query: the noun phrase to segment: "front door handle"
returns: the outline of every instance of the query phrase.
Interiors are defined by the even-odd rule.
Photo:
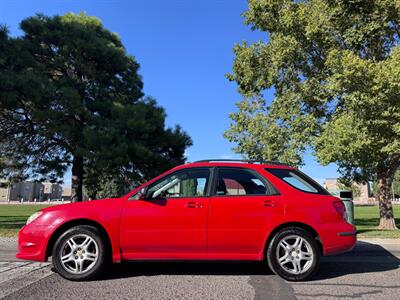
[[[189,208],[201,208],[203,207],[202,203],[193,201],[189,201],[191,202],[186,203],[186,207]]]
[[[263,206],[268,207],[273,207],[275,206],[275,202],[272,200],[264,200],[262,203]]]

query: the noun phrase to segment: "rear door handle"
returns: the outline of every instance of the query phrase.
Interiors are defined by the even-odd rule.
[[[275,206],[275,202],[272,200],[264,200],[262,203],[263,206],[268,207],[273,207]]]
[[[202,203],[193,201],[189,201],[191,202],[186,203],[186,207],[189,208],[201,208],[203,207]]]

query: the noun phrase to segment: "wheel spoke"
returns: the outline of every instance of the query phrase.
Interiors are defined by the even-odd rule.
[[[95,261],[97,258],[97,254],[93,253],[91,253],[87,252],[86,255],[86,260],[93,261]]]
[[[309,261],[313,259],[313,257],[312,253],[305,252],[301,252],[301,256],[300,254],[301,260],[304,260]]]
[[[294,244],[293,243],[293,247],[298,248],[300,245],[302,241],[303,240],[299,237],[297,237]]]
[[[71,249],[74,249],[77,245],[75,241],[74,241],[72,237],[71,239],[67,241],[67,243]]]
[[[290,245],[289,244],[286,240],[282,240],[280,243],[281,246],[287,251],[289,248],[290,250]]]
[[[70,253],[62,257],[61,258],[62,263],[64,263],[64,264],[74,259],[73,258],[73,257]]]
[[[81,260],[76,260],[75,263],[76,261],[76,267],[78,273],[79,271],[79,273],[83,271],[83,261]]]
[[[288,263],[292,261],[288,258],[282,258],[284,259],[280,260],[280,264],[283,265],[287,264]]]
[[[92,241],[93,240],[89,237],[86,237],[86,238],[79,246],[83,248],[87,248]]]
[[[298,260],[293,260],[292,263],[294,268],[294,272],[296,273],[300,273],[302,268],[301,267],[300,261]]]
[[[303,245],[303,239],[302,238],[298,238],[300,239],[298,243],[297,248],[300,252]]]

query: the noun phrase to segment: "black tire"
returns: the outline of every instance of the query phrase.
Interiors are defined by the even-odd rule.
[[[53,265],[58,274],[65,278],[69,280],[76,281],[80,281],[89,280],[94,278],[101,274],[106,265],[108,261],[108,251],[107,246],[101,233],[96,227],[87,225],[79,225],[69,229],[60,236],[55,243],[52,252],[52,259]],[[80,235],[85,235],[91,237],[97,245],[98,254],[97,259],[91,268],[85,272],[79,274],[75,274],[65,268],[61,261],[62,252],[68,240],[75,236],[79,236]]]
[[[272,240],[269,244],[267,250],[266,256],[268,264],[272,271],[277,275],[288,281],[304,281],[309,279],[313,277],[318,270],[320,261],[320,253],[319,248],[317,242],[310,233],[303,229],[298,227],[287,227],[276,233]],[[279,263],[277,255],[277,251],[282,251],[277,247],[281,241],[286,238],[291,238],[288,236],[298,236],[302,238],[307,241],[311,249],[313,257],[311,264],[309,264],[307,269],[302,273],[298,274],[294,274],[289,272]],[[289,266],[291,264],[289,261]]]

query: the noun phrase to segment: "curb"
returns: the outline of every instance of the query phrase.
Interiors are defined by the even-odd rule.
[[[0,243],[16,243],[18,242],[18,238],[16,237],[10,237],[0,236]]]
[[[371,238],[367,239],[361,238],[362,239],[357,239],[358,242],[365,242],[373,244],[388,245],[396,245],[400,246],[400,239],[395,239],[389,238],[385,239],[379,238]]]

